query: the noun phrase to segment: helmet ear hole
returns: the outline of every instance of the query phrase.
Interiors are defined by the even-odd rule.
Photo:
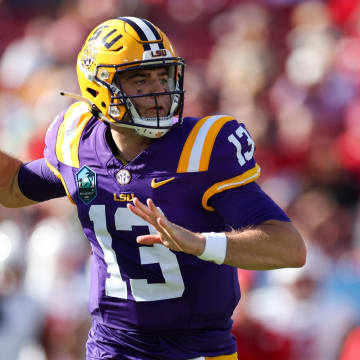
[[[96,90],[89,88],[86,89],[88,93],[89,92],[93,97],[95,97],[99,94],[98,93]]]

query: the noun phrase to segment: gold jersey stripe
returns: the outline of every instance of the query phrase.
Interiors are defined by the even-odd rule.
[[[179,161],[177,171],[178,173],[189,172],[206,171],[208,168],[211,154],[216,137],[224,124],[228,121],[233,119],[231,116],[218,115],[216,116],[208,116],[198,121],[190,133],[183,148]]]
[[[84,128],[89,119],[92,117],[87,104],[83,102],[78,102],[71,105],[64,116],[64,120],[60,126],[58,132],[56,146],[56,155],[59,161],[69,166],[79,168],[78,149],[81,135]]]
[[[78,102],[73,104],[72,104],[67,111],[64,116],[63,122],[61,123],[59,128],[58,131],[56,143],[56,154],[57,158],[59,161],[64,163],[64,155],[62,150],[62,146],[64,142],[65,135],[66,129],[66,124],[69,120],[70,115],[72,114],[74,110],[78,107],[80,103]]]
[[[75,205],[75,203],[70,194],[67,188],[65,181],[62,176],[60,172],[53,166],[51,165],[47,159],[45,159],[46,163],[49,168],[54,174],[56,177],[60,179],[66,192],[68,198],[71,203]]]
[[[179,173],[183,172],[187,172],[187,170],[192,149],[196,139],[196,137],[199,131],[202,126],[210,117],[210,116],[203,118],[197,122],[192,130],[189,135],[186,141],[181,154],[178,165],[177,172]]]
[[[222,355],[214,357],[205,357],[205,360],[238,360],[238,356],[237,353],[233,353],[235,354],[226,355]]]
[[[260,167],[257,163],[254,167],[248,170],[242,174],[238,176],[219,182],[213,185],[207,190],[205,192],[202,198],[202,205],[205,210],[210,211],[214,211],[214,208],[208,205],[207,203],[210,198],[217,193],[233,188],[242,186],[254,181],[260,176],[261,171]]]
[[[228,116],[220,118],[213,123],[210,128],[208,132],[204,141],[204,145],[201,154],[200,162],[199,171],[207,171],[209,166],[210,158],[215,141],[216,138],[219,132],[225,123],[234,118]]]
[[[92,114],[88,112],[83,114],[82,114],[80,118],[77,126],[75,132],[74,137],[71,142],[70,149],[71,156],[72,162],[74,167],[79,168],[79,159],[78,154],[80,139],[83,131],[86,125],[92,116]]]

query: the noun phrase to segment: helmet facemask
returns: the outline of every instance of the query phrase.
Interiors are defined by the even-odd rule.
[[[146,60],[125,64],[112,66],[112,71],[116,70],[111,85],[100,77],[109,66],[98,65],[96,73],[95,80],[107,87],[111,95],[111,98],[108,110],[108,116],[114,121],[110,123],[117,126],[134,128],[139,135],[152,138],[160,137],[164,135],[171,129],[177,126],[181,123],[184,99],[183,81],[184,69],[185,64],[181,58],[164,58],[155,62],[152,60]],[[155,69],[158,68],[166,68],[168,75],[168,83],[166,91],[141,94],[129,95],[124,91],[122,83],[122,78],[131,71],[138,70]],[[147,117],[141,116],[140,112],[136,105],[136,99],[144,98],[149,97],[153,98],[156,115],[152,117]],[[161,116],[159,110],[159,97],[170,96],[170,106],[169,111],[166,116]]]

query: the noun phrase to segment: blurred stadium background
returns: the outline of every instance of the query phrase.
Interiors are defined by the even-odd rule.
[[[76,56],[87,33],[96,25],[106,19],[121,16],[135,16],[147,18],[166,32],[176,46],[178,53],[187,60],[185,115],[201,116],[220,113],[230,114],[246,124],[257,144],[256,158],[262,169],[261,185],[287,211],[306,239],[309,250],[309,261],[303,269],[266,272],[238,271],[244,299],[234,313],[234,332],[239,345],[240,360],[360,360],[358,327],[360,323],[360,5],[356,0],[252,0],[0,0],[0,147],[28,161],[42,156],[44,133],[55,115],[69,104],[69,100],[58,95],[60,90],[78,92],[75,68]],[[0,209],[0,360],[79,360],[84,358],[84,345],[90,323],[87,311],[88,285],[87,261],[89,249],[76,218],[76,211],[65,198],[20,210]]]

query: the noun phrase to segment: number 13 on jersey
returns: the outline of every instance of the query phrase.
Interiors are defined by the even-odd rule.
[[[156,244],[150,247],[145,245],[139,247],[141,265],[158,263],[166,283],[148,283],[147,279],[130,279],[130,288],[135,301],[152,301],[163,300],[181,297],[185,289],[176,255],[167,248],[161,244]],[[113,240],[107,229],[105,207],[105,205],[91,205],[89,212],[89,216],[94,225],[94,230],[97,239],[104,253],[104,260],[107,266],[107,271],[110,276],[105,282],[105,292],[107,296],[115,297],[123,299],[128,299],[128,295],[127,286],[121,275],[119,266],[115,252],[112,245]],[[129,231],[131,232],[135,226],[147,226],[151,235],[157,233],[154,227],[132,213],[126,208],[119,207],[115,213],[115,224],[116,230]]]
[[[237,151],[237,158],[239,162],[239,163],[242,167],[245,163],[245,162],[251,160],[254,154],[255,148],[255,144],[253,140],[245,128],[241,127],[239,127],[235,132],[237,136],[236,137],[233,133],[228,137],[228,141],[230,142],[236,147]],[[250,149],[251,150],[245,151],[242,148],[242,146],[240,140],[243,136],[246,136],[247,140],[247,144],[249,145]]]

